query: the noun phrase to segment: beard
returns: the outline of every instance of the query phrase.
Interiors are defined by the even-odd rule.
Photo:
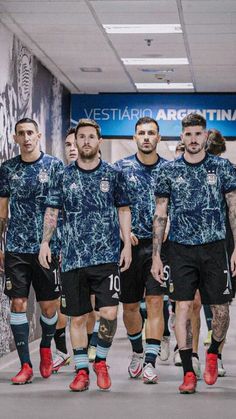
[[[185,147],[186,151],[190,154],[197,154],[202,151],[202,149],[206,148],[205,147],[205,144],[200,144],[202,145],[196,144],[197,147],[193,149],[190,145],[186,146],[185,144]]]
[[[138,150],[144,154],[148,155],[149,154],[153,153],[154,150],[156,150],[156,144],[154,147],[152,144],[148,143],[149,146],[150,144],[150,148],[146,148],[138,144]]]
[[[99,147],[95,147],[97,148],[93,148],[86,150],[82,148],[80,149],[78,149],[79,154],[82,160],[84,160],[88,161],[92,160],[97,156]]]

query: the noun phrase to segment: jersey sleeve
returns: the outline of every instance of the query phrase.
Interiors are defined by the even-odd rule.
[[[63,205],[63,184],[64,166],[62,162],[58,160],[53,164],[53,165],[51,173],[49,187],[49,191],[46,202],[47,207],[61,209]]]
[[[8,176],[8,171],[6,165],[5,166],[4,162],[0,168],[0,197],[5,198],[10,197],[10,188]]]
[[[116,169],[117,173],[116,174],[116,181],[114,194],[115,204],[116,207],[120,207],[129,206],[131,203],[130,196],[130,192],[126,178],[123,172],[117,168]]]
[[[157,177],[157,184],[156,182],[154,193],[156,197],[164,197],[169,198],[171,193],[171,187],[169,179],[167,175],[166,166],[166,164],[164,164],[160,166]]]
[[[223,193],[225,194],[230,192],[234,190],[236,190],[236,170],[233,165],[232,165],[228,159],[221,159],[224,160],[224,167],[222,173],[222,179],[221,177]]]

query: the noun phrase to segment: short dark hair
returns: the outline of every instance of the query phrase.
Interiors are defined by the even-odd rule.
[[[67,130],[65,138],[67,138],[69,135],[74,134],[75,134],[75,129],[77,128],[73,127],[71,127]]]
[[[135,132],[137,131],[137,127],[142,124],[154,123],[156,126],[159,133],[159,126],[156,120],[150,117],[146,116],[141,118],[136,122],[135,127]]]
[[[208,135],[207,139],[206,148],[207,152],[214,155],[218,155],[226,151],[226,143],[225,139],[222,135],[221,132],[215,129],[212,129],[208,130]]]
[[[17,133],[17,126],[21,124],[27,123],[31,123],[35,126],[37,133],[39,130],[39,129],[38,125],[36,121],[30,118],[24,118],[20,119],[20,120],[16,122],[15,127],[15,133]]]
[[[205,129],[206,129],[206,119],[202,116],[196,113],[191,113],[187,115],[182,119],[182,130],[184,130],[184,128],[192,126],[200,126]]]
[[[90,119],[80,119],[75,129],[75,137],[77,137],[77,134],[80,127],[85,127],[89,126],[95,128],[95,129],[97,133],[98,138],[101,138],[101,131],[100,127],[94,120]]]

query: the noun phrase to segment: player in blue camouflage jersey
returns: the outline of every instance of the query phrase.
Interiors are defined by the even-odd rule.
[[[2,237],[3,228],[8,216],[8,205],[10,209],[10,216],[6,239],[5,266],[5,292],[11,300],[11,308],[10,323],[21,364],[21,371],[11,379],[13,384],[25,384],[32,381],[33,373],[29,352],[28,340],[29,334],[29,327],[26,314],[28,298],[31,282],[34,288],[41,310],[40,322],[42,329],[42,339],[40,345],[40,371],[43,378],[48,378],[52,372],[51,340],[54,334],[57,320],[56,303],[60,293],[58,279],[58,258],[59,246],[56,234],[51,243],[53,255],[49,269],[42,268],[38,261],[39,248],[42,237],[43,221],[49,187],[52,178],[55,184],[63,171],[63,163],[59,160],[40,151],[40,142],[41,134],[35,121],[25,118],[16,123],[14,139],[21,151],[19,155],[3,163],[0,170],[0,218],[2,219],[0,237]],[[0,263],[3,268],[4,260],[1,252],[0,257]]]
[[[157,356],[159,352],[164,329],[163,306],[163,297],[167,290],[167,281],[160,284],[154,279],[150,271],[152,262],[152,236],[153,218],[155,210],[155,197],[154,192],[157,181],[160,166],[166,161],[157,154],[156,150],[160,137],[158,124],[153,118],[145,117],[138,120],[135,126],[135,133],[134,137],[138,150],[136,154],[118,161],[116,164],[125,174],[131,190],[131,204],[132,226],[131,232],[132,252],[132,262],[130,268],[121,274],[121,300],[123,304],[123,317],[129,339],[132,346],[132,358],[128,370],[130,378],[136,378],[142,374],[143,383],[156,383],[158,378],[155,366]],[[146,339],[145,351],[143,363],[142,325],[142,320],[139,309],[144,293],[147,308]],[[164,259],[166,279],[167,279],[169,267]]]
[[[71,339],[77,373],[70,386],[71,391],[80,391],[87,390],[89,386],[89,367],[87,351],[88,342],[86,328],[88,313],[92,311],[90,295],[95,293],[95,304],[101,316],[98,337],[96,356],[93,367],[97,377],[97,384],[100,389],[110,389],[111,383],[106,362],[106,357],[111,346],[117,325],[117,310],[119,302],[120,283],[119,264],[122,271],[129,267],[131,259],[130,228],[131,220],[126,183],[122,173],[111,165],[99,159],[98,151],[101,141],[100,127],[93,120],[79,120],[75,133],[78,152],[78,160],[66,167],[59,191],[52,187],[48,201],[49,208],[45,212],[44,232],[39,261],[46,268],[51,259],[51,252],[48,244],[56,227],[58,209],[63,209],[64,215],[64,221],[62,243],[62,285],[61,312],[71,317]],[[124,247],[120,255],[119,226],[123,237]]]
[[[184,372],[184,380],[179,389],[181,393],[194,393],[197,383],[192,364],[192,344],[191,315],[195,291],[199,288],[202,304],[210,304],[213,313],[212,330],[212,342],[206,353],[206,362],[204,376],[205,384],[212,385],[216,382],[218,374],[217,363],[218,350],[226,335],[229,323],[229,303],[232,291],[225,240],[226,232],[226,201],[228,206],[230,223],[235,243],[236,235],[236,174],[232,165],[228,160],[206,153],[205,148],[207,139],[206,122],[202,116],[194,113],[186,116],[182,122],[182,131],[181,138],[185,146],[185,151],[183,156],[173,162],[169,162],[162,166],[156,188],[157,204],[154,220],[153,259],[152,273],[159,283],[163,277],[163,268],[160,256],[160,252],[168,211],[170,219],[169,246],[170,275],[170,297],[177,301],[175,330]],[[232,275],[236,276],[236,250],[234,249],[231,258],[231,265]]]

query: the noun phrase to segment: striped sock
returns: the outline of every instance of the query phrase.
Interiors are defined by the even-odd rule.
[[[145,365],[149,363],[151,363],[155,368],[155,365],[156,359],[160,351],[160,344],[161,344],[160,340],[154,339],[146,339],[145,354],[144,366]]]
[[[51,341],[55,334],[57,321],[58,320],[58,316],[57,311],[54,316],[52,318],[48,318],[41,314],[40,318],[40,322],[42,329],[42,337],[40,345],[41,348],[50,348],[51,344]]]
[[[85,369],[89,374],[89,363],[87,351],[87,348],[75,348],[77,349],[73,349],[74,360],[76,371],[83,369]]]
[[[32,368],[31,360],[30,362],[29,347],[28,343],[29,333],[29,326],[27,318],[26,313],[17,313],[11,312],[10,317],[10,322],[11,328],[16,346],[17,351],[22,365],[27,362]]]
[[[112,343],[113,342],[106,342],[102,340],[98,337],[96,352],[96,355],[95,362],[106,361],[107,356]]]
[[[134,352],[139,353],[143,353],[142,335],[142,331],[141,331],[137,333],[132,335],[131,334],[127,334],[128,337],[132,346],[133,353]]]

